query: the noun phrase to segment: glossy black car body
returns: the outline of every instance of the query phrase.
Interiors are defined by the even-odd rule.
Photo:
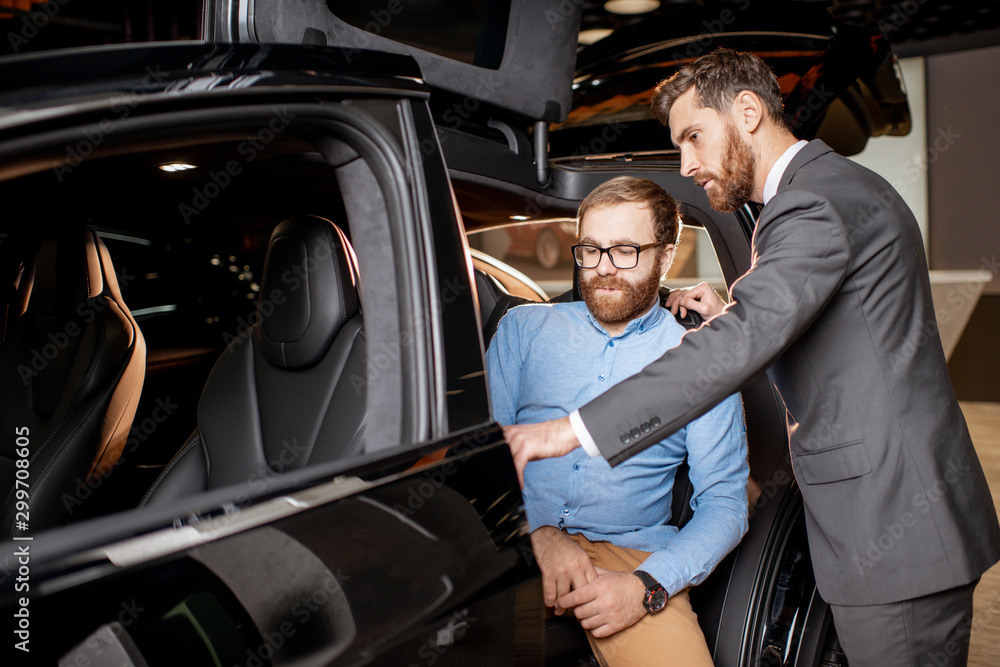
[[[552,161],[545,140],[548,125],[570,114],[570,88],[540,103],[527,89],[505,108],[501,91],[473,98],[443,84],[430,59],[369,50],[383,46],[328,19],[318,28],[313,14],[275,19],[266,3],[256,3],[257,18],[288,32],[260,39],[246,2],[211,2],[206,43],[99,49],[11,59],[0,64],[0,193],[25,205],[3,220],[4,243],[26,231],[89,225],[101,234],[127,284],[124,294],[148,341],[146,380],[135,424],[144,424],[165,403],[176,406],[169,417],[137,433],[121,463],[106,480],[68,490],[74,511],[69,524],[32,529],[26,576],[16,555],[23,542],[4,541],[0,607],[8,619],[29,598],[32,664],[119,659],[131,649],[150,664],[324,664],[445,665],[576,664],[588,654],[578,635],[557,651],[544,640],[541,593],[510,455],[490,411],[485,377],[483,325],[492,317],[464,231],[509,223],[512,215],[537,219],[572,217],[583,195],[611,176],[627,173],[652,177],[680,200],[686,225],[705,228],[728,284],[748,268],[756,208],[721,215],[709,207],[703,192],[679,174],[676,153],[628,143],[646,131],[625,131],[591,149],[614,118],[588,124],[568,122],[552,135]],[[369,358],[365,374],[371,427],[361,456],[288,470],[275,465],[241,485],[211,490],[165,507],[130,510],[194,427],[200,390],[222,349],[252,322],[268,235],[277,223],[292,215],[324,216],[342,226],[357,252]],[[752,475],[762,487],[745,540],[692,595],[717,665],[814,664],[832,647],[827,608],[814,590],[798,496],[787,457],[784,416],[771,386],[763,376],[744,387]],[[163,172],[161,164],[196,164],[190,171]],[[877,48],[878,72],[890,56]],[[576,92],[575,109],[591,104]],[[16,378],[3,391],[23,391]]]

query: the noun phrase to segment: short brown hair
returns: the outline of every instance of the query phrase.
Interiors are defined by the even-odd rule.
[[[676,201],[661,187],[649,179],[631,176],[620,176],[605,182],[596,188],[581,202],[578,212],[577,234],[579,238],[580,225],[586,213],[593,208],[599,208],[628,202],[641,204],[650,209],[653,225],[654,236],[659,243],[676,244],[679,236],[679,215]]]
[[[659,83],[654,90],[651,103],[652,115],[663,125],[668,125],[669,112],[677,98],[695,86],[695,101],[699,108],[709,107],[723,115],[728,114],[737,95],[743,91],[749,91],[757,95],[765,106],[767,115],[777,126],[788,129],[789,125],[784,115],[781,93],[776,77],[770,67],[754,54],[723,48],[718,48],[682,68],[670,77]]]

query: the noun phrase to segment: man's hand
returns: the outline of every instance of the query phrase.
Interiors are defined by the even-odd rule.
[[[702,282],[690,288],[672,290],[668,296],[665,305],[676,316],[679,310],[682,317],[686,317],[688,309],[700,313],[705,320],[717,315],[723,310],[724,304],[713,288],[706,283]]]
[[[542,526],[531,533],[532,548],[542,573],[544,601],[546,606],[555,607],[555,613],[560,616],[564,610],[555,603],[558,598],[567,594],[575,588],[579,588],[598,578],[597,572],[586,552],[564,533],[553,526]]]
[[[597,580],[580,587],[556,600],[556,608],[574,608],[574,615],[579,619],[581,626],[590,631],[594,637],[601,638],[607,637],[634,624],[647,613],[642,603],[645,595],[645,588],[639,578],[631,572],[618,572],[597,567]]]
[[[570,452],[579,445],[578,441],[567,416],[556,420],[530,424],[503,426],[503,433],[511,450],[519,482],[523,489],[524,483],[524,468],[529,461],[562,456]]]

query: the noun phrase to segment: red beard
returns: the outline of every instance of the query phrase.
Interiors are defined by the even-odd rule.
[[[735,127],[728,123],[723,162],[720,175],[706,172],[697,175],[700,181],[714,180],[715,182],[707,192],[710,205],[716,210],[722,212],[733,211],[742,207],[749,201],[752,194],[756,172],[756,161],[749,147],[740,137]]]
[[[659,289],[659,263],[657,262],[646,277],[634,283],[620,276],[604,276],[596,275],[588,280],[581,280],[581,292],[589,310],[599,322],[613,324],[627,322],[642,315],[650,308]],[[610,288],[620,290],[618,295],[605,295],[597,293],[599,288]]]

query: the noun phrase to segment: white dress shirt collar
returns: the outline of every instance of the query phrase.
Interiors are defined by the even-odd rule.
[[[800,140],[788,148],[775,163],[769,172],[763,190],[763,202],[765,205],[775,196],[779,184],[788,165],[793,158],[808,142],[804,140]]]

